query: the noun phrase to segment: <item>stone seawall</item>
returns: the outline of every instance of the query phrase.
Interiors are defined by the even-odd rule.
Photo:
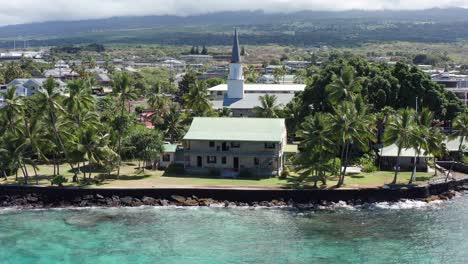
[[[0,185],[0,206],[23,206],[28,207],[105,206],[176,205],[208,205],[212,203],[234,203],[242,205],[255,205],[263,203],[266,205],[319,204],[342,201],[352,204],[372,203],[386,201],[390,202],[405,199],[424,199],[437,196],[447,197],[447,193],[452,191],[467,190],[468,184],[468,178],[464,180],[436,183],[429,185],[406,188],[378,188],[325,190],[255,189],[185,188],[122,189],[97,188],[89,189],[71,187],[67,188],[49,187],[35,187],[12,185]]]

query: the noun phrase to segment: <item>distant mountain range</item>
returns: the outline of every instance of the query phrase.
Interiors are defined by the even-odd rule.
[[[246,35],[256,36],[252,43],[268,43],[275,36],[280,36],[280,44],[289,44],[281,40],[288,35],[299,36],[301,40],[296,40],[292,42],[307,45],[311,44],[304,38],[303,34],[316,34],[323,35],[323,42],[349,40],[353,42],[357,36],[359,40],[368,41],[377,33],[375,40],[387,40],[387,36],[383,36],[375,30],[382,30],[387,33],[393,33],[392,28],[399,28],[398,32],[402,31],[402,37],[394,36],[395,40],[410,40],[414,30],[425,33],[428,29],[433,35],[438,29],[445,33],[453,26],[453,36],[447,36],[448,41],[468,38],[468,30],[456,31],[460,28],[464,29],[468,23],[468,9],[456,8],[448,9],[435,9],[412,11],[363,11],[357,10],[337,12],[325,11],[306,11],[291,13],[266,13],[262,11],[242,12],[220,12],[186,17],[172,16],[112,17],[114,18],[76,21],[58,21],[13,25],[0,27],[0,39],[33,39],[32,45],[40,45],[75,44],[91,42],[127,42],[136,43],[140,39],[144,43],[181,44],[186,38],[193,39],[198,33],[209,34],[216,39],[216,34],[230,32],[235,25],[245,30]],[[419,36],[413,41],[442,41],[441,38],[428,38],[423,35]],[[330,38],[330,33],[340,33],[345,34],[342,38],[334,35]],[[151,33],[154,38],[150,38],[141,32]],[[5,46],[8,41],[0,41],[0,46]],[[173,32],[185,32],[174,37]],[[347,36],[351,31],[353,36]],[[467,31],[466,37],[463,32]],[[119,36],[114,38],[110,35]],[[216,42],[212,44],[221,44]]]

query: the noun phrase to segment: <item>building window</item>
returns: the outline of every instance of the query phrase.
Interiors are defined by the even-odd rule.
[[[207,163],[210,164],[216,164],[217,162],[216,156],[207,156]]]
[[[238,142],[231,142],[231,148],[240,148],[240,143]]]
[[[210,149],[211,148],[215,147],[215,142],[214,141],[210,141],[209,144]]]
[[[265,149],[275,149],[276,145],[275,143],[265,143]]]
[[[254,165],[257,166],[260,164],[259,158],[254,158]]]
[[[223,95],[222,91],[218,91],[217,94],[219,96]]]
[[[222,157],[222,164],[226,164],[227,162],[227,158],[226,157]]]
[[[163,162],[170,162],[171,161],[171,157],[170,154],[164,154],[163,157]]]

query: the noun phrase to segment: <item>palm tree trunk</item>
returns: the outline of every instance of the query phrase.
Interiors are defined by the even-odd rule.
[[[34,162],[32,161],[33,164],[32,164],[35,176],[37,186],[39,183],[38,175],[37,172],[36,167]]]
[[[57,128],[57,127],[54,114],[51,110],[50,115],[52,123],[53,129],[54,134],[59,144],[61,149],[65,156],[65,158],[70,166],[75,175],[76,175],[76,170],[75,172],[74,167],[70,159],[69,158],[68,153],[66,150]],[[58,174],[60,174],[59,171]]]
[[[342,147],[340,157],[340,162],[339,175],[341,178],[342,170],[343,162],[345,154],[346,145],[346,141],[344,141]]]
[[[55,178],[56,174],[56,157],[54,152],[53,157],[53,175]]]
[[[91,162],[88,162],[89,171],[88,172],[88,178],[91,179],[92,171],[92,167],[93,169],[92,164]]]
[[[408,184],[412,184],[415,178],[417,167],[417,161],[419,158],[419,154],[421,150],[421,147],[419,147],[416,151],[416,155],[413,162],[413,168],[411,176]]]
[[[343,185],[344,184],[345,176],[348,164],[348,158],[350,145],[348,142],[347,144],[345,158],[345,167],[344,165],[341,181],[341,185]]]
[[[395,171],[394,178],[391,184],[395,184],[397,183],[397,179],[400,165],[400,160],[401,148],[398,148],[397,160],[396,161]]]
[[[117,169],[117,178],[119,177],[120,173],[120,168],[122,163],[121,152],[121,148],[122,130],[124,129],[120,128],[120,130],[118,134],[118,152],[120,159],[119,158],[119,163]],[[123,118],[125,107],[125,99],[122,103],[121,111],[120,115],[121,121]]]
[[[463,162],[463,155],[464,157],[463,148],[464,137],[466,136],[461,136],[459,147],[459,162]]]

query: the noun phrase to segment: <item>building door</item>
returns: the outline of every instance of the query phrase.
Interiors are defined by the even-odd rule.
[[[201,168],[202,166],[202,157],[201,156],[197,156],[197,167]]]
[[[239,159],[238,157],[234,157],[233,162],[233,166],[235,171],[238,171],[239,169]]]

